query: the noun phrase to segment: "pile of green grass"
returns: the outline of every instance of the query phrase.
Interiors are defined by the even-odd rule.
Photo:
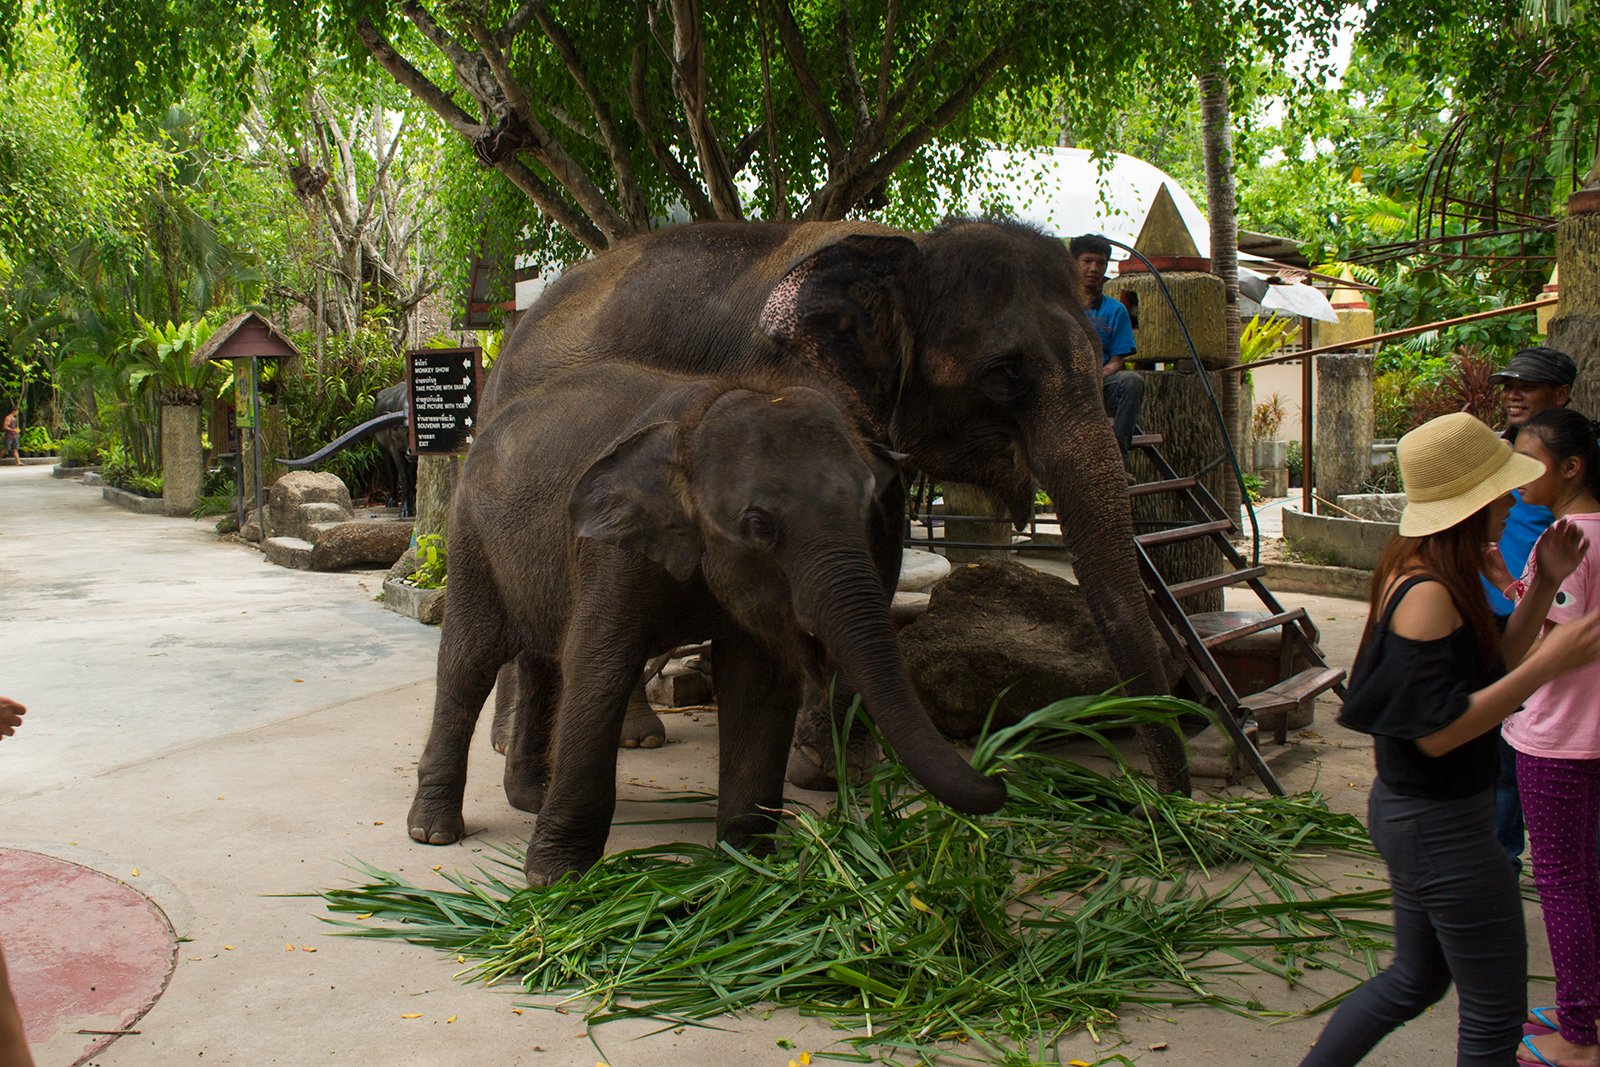
[[[465,976],[487,982],[515,980],[526,990],[582,1004],[591,1026],[621,1018],[655,1017],[673,1026],[770,1005],[822,1016],[851,1032],[829,1056],[864,1062],[928,1062],[951,1054],[1016,1064],[1047,1062],[1054,1040],[1072,1029],[1109,1027],[1123,1007],[1203,1004],[1245,1014],[1274,1014],[1248,992],[1248,975],[1273,975],[1292,986],[1305,969],[1328,968],[1356,980],[1371,972],[1374,953],[1387,945],[1387,891],[1335,892],[1307,863],[1331,852],[1372,854],[1364,828],[1311,796],[1198,802],[1156,793],[1145,779],[1127,769],[1106,731],[1202,710],[1175,699],[1101,697],[1058,702],[980,741],[973,765],[1006,776],[1010,799],[994,817],[962,816],[931,800],[893,764],[823,814],[795,811],[767,856],[680,843],[610,855],[582,877],[542,889],[521,885],[521,855],[507,851],[500,871],[447,875],[455,890],[426,889],[366,866],[367,884],[320,894],[354,936],[405,939],[474,961]],[[1112,774],[1097,773],[1050,752],[1064,741],[1095,740],[1113,762]]]

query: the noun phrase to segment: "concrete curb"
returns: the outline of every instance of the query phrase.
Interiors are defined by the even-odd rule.
[[[101,485],[103,499],[126,510],[145,515],[164,515],[164,500],[159,497],[145,497],[108,485]]]
[[[1354,568],[1282,562],[1284,563],[1264,563],[1268,572],[1262,579],[1272,591],[1292,592],[1366,600],[1369,595],[1372,572]]]

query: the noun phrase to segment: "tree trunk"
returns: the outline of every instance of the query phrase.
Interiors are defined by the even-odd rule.
[[[1585,212],[1578,210],[1585,202],[1585,194],[1577,194],[1569,204],[1569,215],[1559,225],[1557,238],[1560,279],[1560,296],[1556,317],[1550,322],[1547,344],[1572,356],[1579,370],[1571,401],[1575,409],[1591,417],[1600,414],[1600,203]],[[1586,199],[1597,199],[1592,193]]]
[[[418,457],[416,500],[416,519],[413,529],[416,538],[431,534],[445,534],[448,548],[447,520],[450,504],[464,457],[457,455],[426,455]]]
[[[1229,363],[1238,363],[1240,331],[1237,274],[1237,217],[1231,141],[1231,117],[1228,98],[1229,82],[1224,57],[1209,57],[1200,81],[1207,202],[1212,270],[1224,283],[1225,354]],[[1240,382],[1238,374],[1226,374],[1223,378],[1219,399],[1229,434],[1237,441],[1241,439]],[[1237,516],[1242,502],[1238,486],[1230,476],[1223,487],[1222,503],[1228,514]]]

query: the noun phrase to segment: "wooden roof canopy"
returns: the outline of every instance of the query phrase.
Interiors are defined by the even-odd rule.
[[[195,353],[191,359],[191,365],[198,366],[208,361],[255,358],[262,359],[283,359],[300,357],[301,353],[295,345],[269,321],[255,312],[245,312],[222,324]]]

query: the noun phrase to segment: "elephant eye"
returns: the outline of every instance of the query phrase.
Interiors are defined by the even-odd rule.
[[[1032,393],[1034,384],[1027,370],[1028,361],[1025,352],[1015,351],[993,360],[983,371],[981,382],[983,391],[993,399],[1002,404],[1013,404],[1026,400]]]
[[[747,543],[764,547],[771,547],[777,539],[777,529],[775,521],[770,514],[759,508],[751,507],[741,517],[739,525],[741,535]]]

